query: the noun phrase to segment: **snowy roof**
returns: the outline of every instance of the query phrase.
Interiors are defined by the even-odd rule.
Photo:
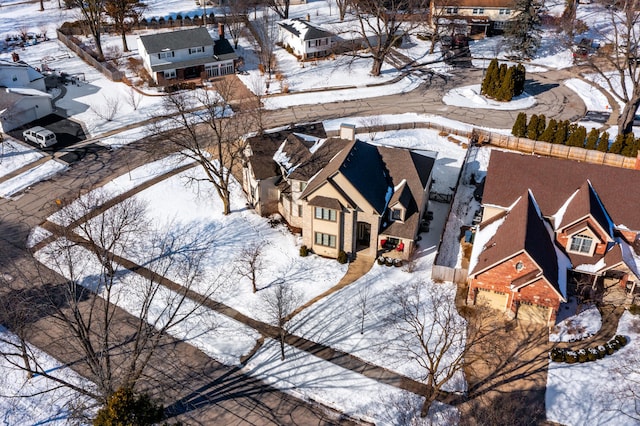
[[[560,220],[556,224],[556,229],[562,229],[572,225],[590,216],[599,224],[602,229],[609,237],[613,238],[613,230],[614,226],[612,221],[589,180],[587,180],[575,193],[571,195],[570,200],[566,205],[565,211]]]
[[[278,22],[279,26],[302,40],[311,40],[323,38],[332,37],[332,33],[310,23],[310,22],[299,19],[289,19]]]
[[[616,227],[624,226],[632,230],[640,230],[640,217],[632,206],[640,199],[640,171],[568,160],[527,155],[496,150],[492,150],[488,168],[483,196],[483,204],[506,207],[510,205],[528,189],[532,189],[543,215],[547,217],[557,214],[570,196],[588,180]]]
[[[30,88],[20,88],[14,87],[16,88],[7,88],[7,92],[9,93],[13,93],[26,96],[42,96],[51,98],[52,96],[49,94],[45,92],[36,89]]]
[[[148,54],[158,53],[164,51],[186,49],[192,47],[213,45],[214,41],[205,27],[201,27],[188,29],[140,36],[140,40]]]

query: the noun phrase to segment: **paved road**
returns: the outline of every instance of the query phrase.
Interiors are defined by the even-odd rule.
[[[170,407],[178,414],[185,406],[185,402],[194,403],[198,408],[185,414],[190,423],[249,424],[325,424],[350,422],[337,419],[319,408],[280,392],[231,368],[220,365],[189,345],[168,339],[168,350],[155,358],[151,365],[162,384],[172,390],[167,393],[177,402]],[[32,258],[25,244],[29,232],[55,210],[55,199],[72,200],[87,191],[152,159],[140,145],[133,144],[116,151],[100,151],[90,154],[80,162],[73,164],[67,171],[29,189],[20,198],[13,200],[0,199],[0,252],[3,256],[0,273],[10,271],[8,267],[17,265],[25,270],[33,268]],[[486,110],[446,106],[440,101],[442,94],[452,87],[480,82],[481,72],[471,70],[468,75],[459,75],[446,80],[436,77],[429,83],[410,93],[363,100],[297,107],[268,113],[267,122],[274,126],[295,122],[373,114],[391,114],[408,112],[431,113],[477,125],[510,128],[518,112]],[[553,73],[537,77],[526,90],[536,92],[539,103],[527,113],[544,113],[548,118],[573,119],[585,113],[583,104],[573,92],[555,83]],[[33,337],[34,343],[41,348],[45,348],[59,360],[72,362],[74,354],[68,352],[60,341],[60,334],[47,330],[47,320],[42,318],[44,332]],[[51,274],[48,281],[49,285],[59,285],[65,281],[62,277]],[[168,359],[181,360],[173,367],[167,373]],[[128,314],[119,311],[124,326]]]

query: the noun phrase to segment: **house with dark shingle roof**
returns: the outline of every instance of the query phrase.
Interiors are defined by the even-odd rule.
[[[516,5],[514,0],[437,0],[431,3],[431,12],[433,17],[438,17],[439,25],[443,27],[448,24],[454,25],[457,31],[463,30],[468,35],[482,34],[487,35],[499,34],[503,32],[508,22],[517,14]],[[465,23],[464,28],[461,28],[461,23]]]
[[[250,154],[247,158],[243,184],[251,204],[260,208],[263,215],[276,209],[290,225],[301,229],[304,244],[316,253],[328,257],[338,257],[339,252],[375,257],[381,251],[387,251],[394,257],[408,259],[414,249],[422,218],[426,210],[431,182],[431,174],[435,161],[434,156],[406,149],[372,145],[355,139],[355,128],[343,126],[339,137],[320,139],[297,133],[283,134],[279,147],[276,140],[263,144],[257,139],[248,141]],[[280,173],[278,177],[268,177],[264,153],[273,152],[272,159],[278,165]],[[256,169],[266,172],[260,180],[256,179]],[[264,182],[270,190],[263,191]],[[256,200],[255,193],[263,198]]]
[[[630,170],[566,160],[525,155],[494,150],[491,154],[483,195],[483,219],[475,239],[470,262],[468,302],[487,305],[505,311],[512,317],[522,318],[553,325],[560,303],[566,301],[567,283],[582,281],[594,288],[611,286],[633,294],[640,279],[640,217],[634,212],[640,200],[640,170]],[[533,285],[538,281],[531,281],[520,287],[518,280],[543,279],[545,285]],[[522,193],[528,193],[528,212],[521,207],[526,197]],[[522,258],[521,253],[527,253],[527,259]]]
[[[158,85],[166,85],[178,80],[195,79],[205,79],[235,73],[235,62],[238,57],[224,34],[224,26],[220,23],[218,33],[219,39],[214,40],[206,28],[201,27],[140,36],[138,40],[138,50],[145,68]]]
[[[290,48],[292,53],[303,60],[312,58],[325,57],[331,53],[334,45],[334,35],[330,32],[323,29],[307,21],[299,19],[288,19],[279,22],[278,41],[286,48]]]

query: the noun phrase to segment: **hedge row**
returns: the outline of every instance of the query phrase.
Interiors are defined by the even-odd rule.
[[[612,355],[619,349],[623,347],[628,343],[628,339],[625,336],[617,335],[607,343],[594,348],[581,349],[576,351],[560,348],[553,348],[549,353],[550,359],[555,362],[565,362],[571,364],[588,362],[603,358],[607,355]]]
[[[526,78],[526,72],[524,66],[520,64],[509,67],[505,64],[499,64],[497,59],[493,59],[490,63],[482,82],[481,87],[481,94],[494,99],[505,102],[511,101],[513,97],[519,96],[524,90],[524,85]]]

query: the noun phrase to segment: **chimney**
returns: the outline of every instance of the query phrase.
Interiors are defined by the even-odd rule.
[[[308,22],[310,22],[310,16],[309,12],[306,16],[307,23]]]
[[[343,139],[348,140],[352,142],[355,141],[356,127],[355,125],[349,124],[344,124],[344,123],[340,125],[340,130],[339,135],[340,139]]]
[[[635,165],[635,169],[638,170],[640,170],[640,149],[637,154]]]
[[[218,29],[219,39],[221,39],[221,40],[225,38],[224,29],[224,24],[222,23],[218,23]]]

